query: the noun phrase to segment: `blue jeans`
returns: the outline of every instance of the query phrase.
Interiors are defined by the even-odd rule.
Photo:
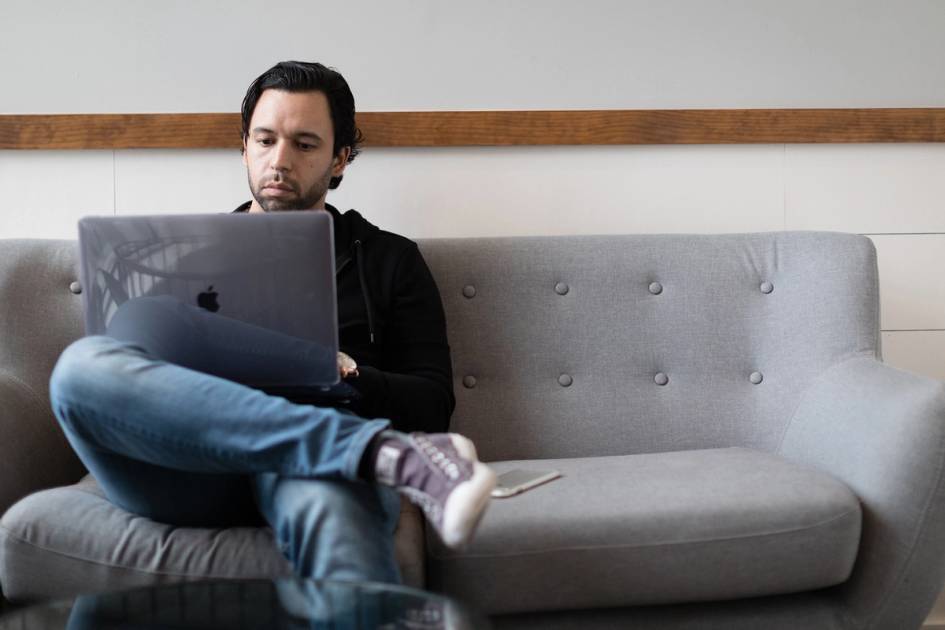
[[[109,324],[108,336],[88,336],[73,343],[61,354],[49,384],[52,407],[71,445],[114,505],[154,520],[183,526],[220,527],[270,524],[280,549],[302,577],[400,582],[393,550],[393,533],[399,517],[400,499],[395,491],[359,480],[359,461],[372,438],[390,425],[387,420],[367,420],[340,410],[295,404],[281,397],[270,396],[248,385],[256,370],[261,381],[274,369],[303,369],[313,350],[295,340],[182,304],[172,298],[138,298],[124,304]]]

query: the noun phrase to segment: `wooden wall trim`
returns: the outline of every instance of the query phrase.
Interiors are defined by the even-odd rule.
[[[945,142],[945,108],[902,108],[894,109],[599,110],[527,111],[362,112],[356,117],[366,139],[365,146],[404,147],[559,145],[821,143]],[[239,144],[240,115],[229,113],[185,113],[177,114],[112,114],[0,115],[0,149],[238,148]]]

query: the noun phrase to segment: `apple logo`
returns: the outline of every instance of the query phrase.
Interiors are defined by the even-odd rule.
[[[215,312],[219,310],[219,305],[217,301],[218,292],[213,291],[213,285],[210,285],[207,290],[198,294],[197,299],[198,306],[211,312]]]

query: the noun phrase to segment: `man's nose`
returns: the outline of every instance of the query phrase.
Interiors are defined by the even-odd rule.
[[[289,142],[279,140],[275,145],[271,154],[270,164],[272,169],[282,171],[291,170],[291,147]]]

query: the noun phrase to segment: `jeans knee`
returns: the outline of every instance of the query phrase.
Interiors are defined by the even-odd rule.
[[[120,345],[115,340],[102,336],[87,336],[74,341],[63,351],[53,369],[49,384],[50,398],[54,410],[66,401],[81,399],[89,395],[87,388],[97,382],[101,382],[104,376],[101,371],[108,368],[107,364],[101,360],[102,354],[111,351]]]

